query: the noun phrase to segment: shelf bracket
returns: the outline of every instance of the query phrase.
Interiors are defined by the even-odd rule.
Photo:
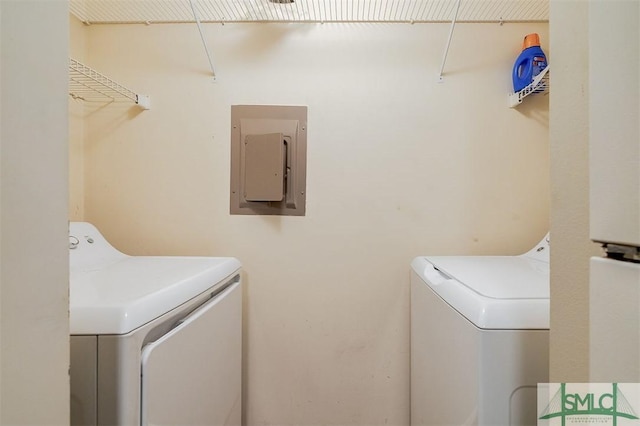
[[[438,81],[443,83],[443,74],[446,62],[447,57],[451,42],[458,15],[461,3],[461,0],[457,0],[454,16],[452,20],[447,42],[443,56],[441,69],[440,70]]]
[[[193,0],[189,0],[190,4],[200,35],[208,60],[214,80],[216,79],[216,75],[215,70],[210,52],[207,45],[202,28],[200,19],[196,8]]]

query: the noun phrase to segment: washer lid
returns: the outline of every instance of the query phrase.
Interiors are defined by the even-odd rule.
[[[72,268],[70,276],[70,334],[125,334],[179,306],[183,303],[223,282],[237,272],[241,266],[240,262],[234,258],[194,257],[158,257],[126,256],[118,260],[105,264],[98,268]]]
[[[499,299],[514,299],[549,298],[549,263],[521,256],[427,256],[426,259],[440,271],[451,278],[455,279],[481,295],[487,297]]]
[[[526,256],[429,256],[413,260],[413,268],[423,279],[441,298],[478,327],[485,329],[549,329],[549,263]]]

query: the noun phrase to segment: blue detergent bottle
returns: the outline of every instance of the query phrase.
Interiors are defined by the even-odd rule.
[[[523,43],[523,49],[521,53],[518,57],[514,65],[512,75],[514,92],[519,92],[532,82],[535,77],[543,70],[547,67],[547,61],[546,56],[540,46],[539,36],[536,32],[525,36]]]

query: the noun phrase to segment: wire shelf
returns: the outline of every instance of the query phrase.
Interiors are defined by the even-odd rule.
[[[295,0],[291,3],[280,0],[193,0],[201,22],[219,23],[230,22],[383,22],[410,23],[447,22],[451,20],[455,12],[456,0]],[[89,24],[112,23],[169,23],[194,22],[194,16],[189,0],[70,0],[70,11],[82,21]],[[463,0],[458,15],[458,22],[547,22],[549,15],[549,0]]]
[[[549,74],[550,68],[549,64],[548,66],[539,73],[529,85],[528,85],[519,92],[509,93],[508,99],[509,101],[509,106],[512,108],[516,107],[521,104],[526,97],[533,94],[548,94],[550,90],[550,76]]]
[[[144,109],[149,109],[149,97],[138,94],[109,78],[74,59],[69,58],[69,93],[73,98],[88,101],[115,102],[122,101],[135,103]]]

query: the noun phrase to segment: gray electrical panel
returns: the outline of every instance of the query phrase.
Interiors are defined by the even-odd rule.
[[[259,106],[237,105],[231,107],[231,177],[230,214],[251,215],[279,215],[304,216],[306,203],[306,154],[307,106]]]

